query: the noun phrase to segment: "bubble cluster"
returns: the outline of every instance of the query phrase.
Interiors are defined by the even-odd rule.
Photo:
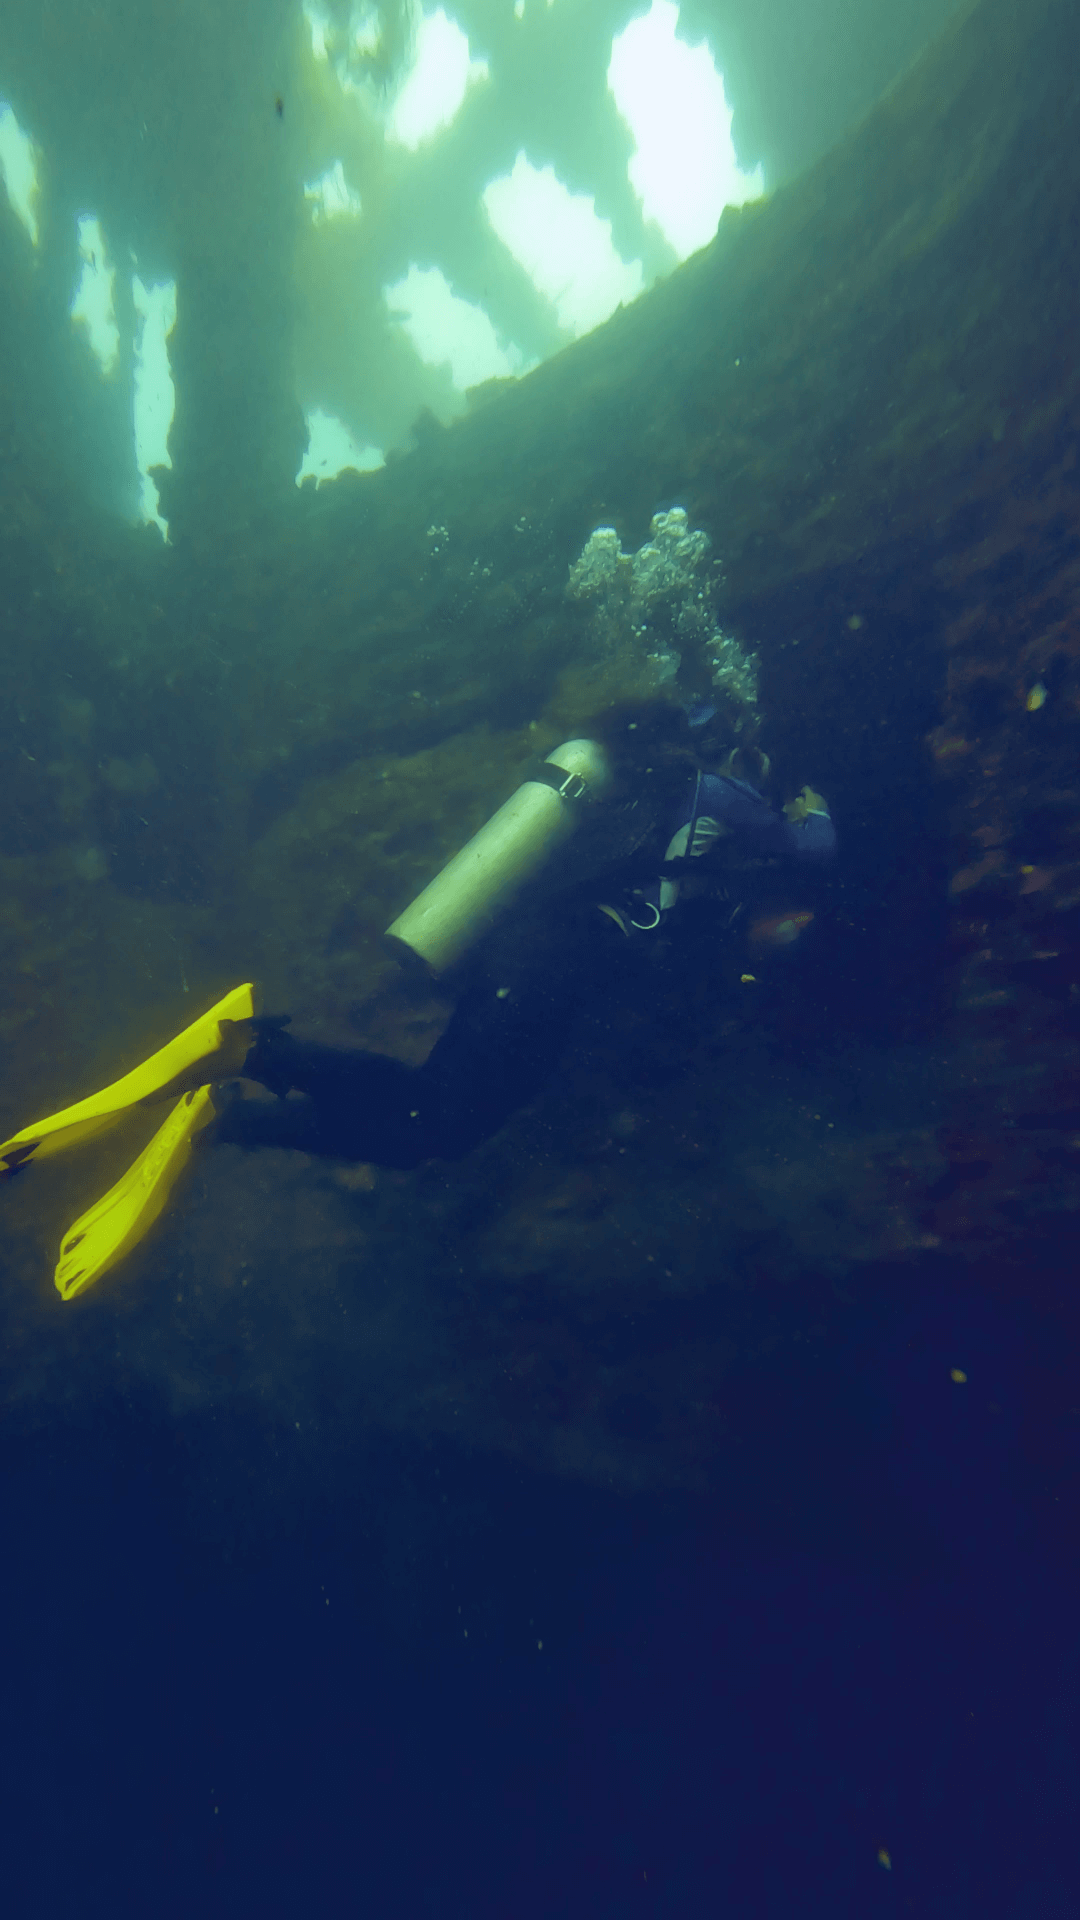
[[[717,626],[711,600],[709,575],[711,543],[707,533],[690,528],[685,510],[677,507],[653,516],[648,541],[632,555],[624,552],[615,528],[597,527],[571,569],[567,591],[572,598],[592,603],[594,637],[607,652],[631,642],[644,653],[656,687],[676,679],[686,659],[688,685],[706,674],[713,691],[732,705],[732,726],[740,732],[746,720],[758,717],[757,659]]]
[[[609,527],[598,527],[590,536],[580,556],[571,568],[567,591],[574,598],[587,598],[607,593],[621,583],[627,584],[631,565],[630,558],[623,553],[616,529]]]
[[[631,563],[636,592],[646,604],[654,604],[675,596],[681,597],[694,587],[708,562],[711,542],[702,530],[690,530],[685,509],[675,508],[652,517],[649,540],[632,556]]]

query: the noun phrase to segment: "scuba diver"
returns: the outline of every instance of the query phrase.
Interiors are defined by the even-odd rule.
[[[406,1170],[432,1159],[460,1160],[536,1096],[583,1018],[602,1016],[615,992],[646,978],[682,897],[697,897],[724,931],[771,906],[774,914],[756,919],[759,938],[782,944],[795,938],[811,912],[777,913],[775,891],[799,872],[804,887],[834,859],[837,840],[826,802],[808,787],[779,813],[736,771],[738,752],[709,767],[709,709],[696,713],[654,702],[611,711],[585,738],[569,741],[528,766],[517,790],[386,931],[405,978],[451,990],[455,1009],[425,1063],[415,1068],[382,1053],[323,1045],[292,1036],[289,1015],[257,1016],[251,983],[237,988],[151,1058],[105,1090],[32,1125],[0,1145],[0,1171],[9,1173],[100,1131],[133,1107],[180,1098],[133,1167],[64,1234],[54,1283],[65,1300],[79,1294],[137,1243],[160,1213],[201,1129],[205,1142],[293,1148],[315,1155]],[[274,1098],[243,1098],[240,1081],[256,1082]]]

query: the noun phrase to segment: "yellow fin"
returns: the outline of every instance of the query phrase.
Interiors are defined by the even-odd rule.
[[[193,1135],[214,1116],[208,1086],[185,1094],[133,1164],[113,1187],[75,1221],[64,1235],[54,1278],[57,1291],[65,1301],[79,1295],[139,1242],[162,1211],[188,1159]]]
[[[238,1074],[251,1038],[236,1026],[254,1015],[254,988],[250,982],[234,989],[167,1044],[126,1075],[99,1092],[25,1128],[0,1145],[0,1172],[14,1169],[32,1157],[41,1157],[71,1147],[115,1123],[128,1108]]]

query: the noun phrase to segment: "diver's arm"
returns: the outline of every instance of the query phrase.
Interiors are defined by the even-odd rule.
[[[698,819],[709,817],[735,850],[751,856],[779,858],[814,864],[832,859],[838,842],[825,799],[806,786],[798,798],[785,806],[782,813],[775,811],[755,787],[728,775],[706,774],[700,780],[696,803]]]
[[[681,877],[697,862],[720,848],[725,859],[775,860],[807,866],[826,866],[835,856],[838,842],[825,800],[808,787],[779,814],[756,788],[729,775],[700,772],[669,824],[670,835],[657,878],[650,884],[633,884],[618,904],[604,904],[600,909],[626,933],[655,930],[678,903]]]
[[[806,784],[796,799],[783,806],[783,827],[789,855],[804,863],[822,864],[830,862],[837,853],[837,837],[825,799]]]
[[[826,864],[835,858],[837,850],[837,834],[828,812],[815,811],[805,815],[799,823],[786,820],[782,823],[788,856],[804,864]]]

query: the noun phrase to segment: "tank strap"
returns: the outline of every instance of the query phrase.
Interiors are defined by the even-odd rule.
[[[694,838],[700,812],[703,773],[700,768],[697,772],[690,816],[685,825],[687,835],[685,851],[680,855],[668,858],[659,863],[658,871],[661,877],[677,877],[687,873],[694,858],[693,849]]]
[[[537,758],[527,764],[523,776],[523,783],[539,783],[548,786],[570,805],[589,801],[590,791],[587,783],[581,775],[567,770],[553,763]]]

